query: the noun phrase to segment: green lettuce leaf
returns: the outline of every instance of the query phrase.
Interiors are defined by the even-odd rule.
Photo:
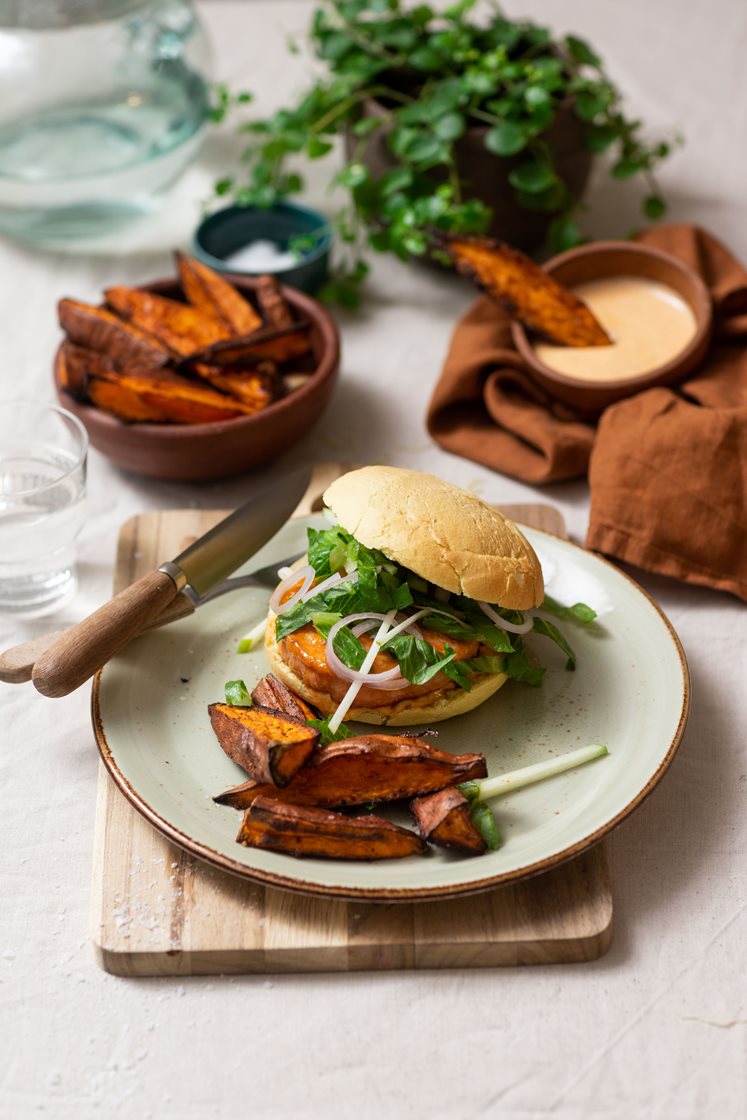
[[[497,850],[502,843],[493,812],[485,802],[475,802],[470,811],[470,819],[482,836],[489,850]]]
[[[320,719],[316,720],[312,719],[306,721],[307,724],[320,732],[320,745],[325,746],[333,742],[347,739],[353,736],[351,729],[341,722],[336,732],[332,732],[329,727],[329,720],[331,716],[324,719]]]
[[[226,704],[234,706],[254,706],[248,689],[243,679],[238,679],[226,682],[224,687]]]
[[[478,656],[480,657],[460,661],[459,663],[469,674],[481,674],[488,673],[492,674],[504,672],[504,658],[501,656]]]
[[[327,577],[346,563],[355,563],[357,567],[357,579],[355,583],[345,582],[298,604],[278,617],[276,627],[277,639],[280,640],[313,620],[313,616],[335,614],[341,617],[348,614],[363,612],[387,612],[392,609],[403,609],[413,603],[413,596],[406,579],[408,573],[394,565],[378,550],[368,549],[338,525],[328,529],[307,529],[309,561],[319,579]]]
[[[311,615],[310,621],[321,635],[326,639],[330,630],[334,624],[341,620],[341,615],[336,612],[320,612]]]
[[[363,664],[367,651],[359,639],[346,627],[342,627],[335,636],[333,643],[333,647],[336,654],[345,665],[355,670],[359,670]]]
[[[595,610],[586,604],[579,602],[567,607],[546,594],[541,609],[550,613],[561,619],[567,619],[583,625],[588,625],[598,616]]]
[[[576,669],[576,658],[575,653],[564,637],[554,625],[541,617],[535,616],[533,623],[533,627],[532,632],[543,635],[549,638],[559,647],[566,657],[566,669],[572,671]]]
[[[349,536],[339,527],[320,529],[307,529],[307,553],[309,563],[314,570],[317,578],[322,579],[331,575],[334,571],[338,570],[338,566],[331,568],[330,563],[330,557],[335,555],[335,563],[341,554],[344,558],[347,554],[347,541],[343,538]]]
[[[504,663],[504,671],[511,678],[533,687],[541,687],[545,672],[544,668],[530,664],[527,657],[526,652],[523,645],[511,653],[506,655]]]
[[[341,616],[364,611],[387,611],[393,608],[390,597],[372,593],[367,596],[356,590],[356,585],[348,585],[342,588],[334,587],[319,595],[314,596],[305,602],[298,603],[294,607],[278,616],[276,623],[276,636],[278,641],[312,621],[315,615],[334,614]]]
[[[393,655],[398,661],[401,673],[410,683],[418,685],[426,683],[440,671],[445,669],[456,657],[455,652],[447,646],[443,655],[426,642],[411,635],[402,633],[384,644],[382,648]]]
[[[459,784],[457,788],[466,798],[472,805],[479,797],[480,791],[480,782],[477,780],[471,780],[471,781]]]
[[[465,660],[455,660],[444,667],[443,672],[448,677],[456,684],[467,692],[471,691],[472,684],[471,675],[467,668]],[[451,647],[445,646],[445,650]]]

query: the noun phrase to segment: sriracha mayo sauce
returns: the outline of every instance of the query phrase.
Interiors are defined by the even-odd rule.
[[[670,287],[644,277],[619,276],[589,281],[572,289],[594,314],[613,340],[612,345],[593,347],[567,347],[538,343],[534,347],[537,357],[549,368],[579,380],[600,382],[633,379],[641,376],[676,357],[696,333],[696,320],[688,304]]]

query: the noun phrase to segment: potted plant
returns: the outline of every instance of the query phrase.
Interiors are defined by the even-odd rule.
[[[670,152],[671,140],[643,141],[640,121],[628,119],[621,106],[621,97],[594,50],[575,34],[558,38],[539,24],[505,17],[497,7],[487,23],[472,15],[475,0],[463,0],[439,13],[425,4],[407,6],[399,0],[331,0],[314,12],[310,29],[311,46],[328,71],[291,105],[264,119],[241,124],[250,140],[242,158],[248,168],[248,182],[222,179],[215,189],[242,204],[266,207],[303,188],[303,179],[291,162],[299,154],[316,161],[335,151],[335,137],[342,136],[347,160],[332,180],[348,192],[347,203],[334,215],[338,234],[348,250],[328,293],[349,304],[355,302],[355,288],[367,271],[361,255],[366,245],[407,258],[432,254],[431,231],[490,232],[522,248],[535,248],[545,240],[555,252],[582,241],[577,215],[593,157],[605,151],[611,158],[611,174],[620,179],[642,174],[648,186],[642,209],[649,219],[659,218],[666,209],[653,175],[654,167]],[[234,98],[223,87],[214,116],[221,120],[232,103],[250,101],[249,93]]]

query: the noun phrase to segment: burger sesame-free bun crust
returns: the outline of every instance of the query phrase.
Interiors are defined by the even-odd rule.
[[[323,498],[342,526],[366,547],[379,549],[394,561],[444,590],[514,610],[525,610],[542,603],[544,590],[541,566],[532,547],[515,524],[474,495],[429,474],[394,467],[371,466],[344,474],[329,486]]]
[[[482,675],[474,678],[470,692],[460,688],[447,689],[373,709],[351,707],[344,719],[370,724],[394,726],[407,726],[429,724],[463,714],[479,706],[501,687],[508,677],[504,673]],[[339,705],[329,695],[309,687],[284,661],[275,638],[274,616],[270,614],[265,637],[265,648],[272,671],[289,689],[320,710],[323,715],[331,715]]]

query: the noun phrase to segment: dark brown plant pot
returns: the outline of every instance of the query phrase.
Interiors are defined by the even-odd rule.
[[[479,199],[492,209],[493,217],[488,230],[489,234],[524,250],[535,250],[544,243],[553,214],[524,208],[516,201],[515,192],[508,179],[509,172],[527,158],[523,153],[509,158],[497,157],[485,148],[484,139],[489,127],[473,126],[454,144],[455,157],[465,199]],[[540,137],[552,149],[555,168],[575,200],[582,197],[591,169],[593,155],[584,147],[584,126],[573,113],[573,102],[569,99],[558,111],[551,127]],[[370,140],[361,158],[375,180],[399,164],[390,150],[387,141],[391,127],[383,126]],[[383,118],[387,110],[374,99],[362,103],[361,116]],[[346,151],[349,159],[360,142],[349,131],[346,135]],[[443,181],[444,176],[438,169],[430,172],[435,182]]]

